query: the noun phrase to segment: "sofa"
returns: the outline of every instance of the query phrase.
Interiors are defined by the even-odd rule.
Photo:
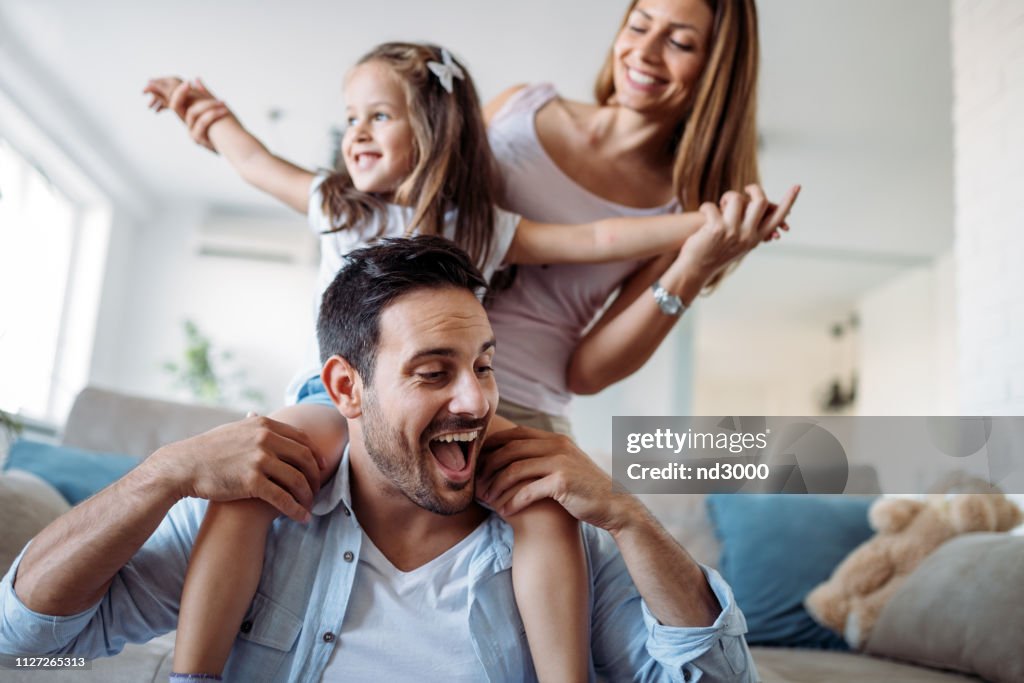
[[[144,457],[158,446],[203,431],[241,416],[231,411],[152,400],[91,387],[82,391],[75,402],[61,440],[64,445],[107,453],[121,453]],[[767,683],[862,683],[876,681],[908,683],[951,683],[981,680],[973,677],[859,653],[811,649],[755,646],[751,647],[762,679]],[[0,473],[0,519],[15,521],[0,532],[0,571],[4,572],[26,541],[52,519],[68,509],[68,503],[41,478],[15,470]],[[166,680],[170,669],[173,633],[145,644],[129,646],[117,657],[95,660],[90,671],[32,672],[0,669],[0,680],[16,683],[40,681],[103,682]],[[717,563],[724,544],[730,540],[717,538],[703,495],[649,495],[643,500],[666,527],[697,560],[713,566]],[[757,566],[748,570],[757,573]]]
[[[65,446],[103,454],[122,454],[136,456],[139,460],[163,445],[242,417],[237,411],[137,397],[96,387],[87,387],[77,396],[67,419],[60,442]],[[59,491],[41,477],[18,469],[11,469],[0,473],[0,518],[6,522],[0,526],[0,575],[5,574],[25,543],[55,518],[71,507]],[[166,681],[171,670],[174,633],[170,633],[143,644],[128,644],[117,657],[92,660],[89,670],[45,671],[7,670],[0,661],[0,682],[9,683],[137,683],[144,681]]]

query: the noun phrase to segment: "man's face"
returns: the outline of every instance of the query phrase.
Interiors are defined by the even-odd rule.
[[[412,502],[432,512],[448,515],[463,511],[474,499],[474,475],[484,434],[497,405],[498,394],[491,364],[494,351],[493,333],[483,307],[469,291],[455,288],[417,290],[394,301],[383,311],[380,321],[380,339],[372,382],[364,390],[362,429],[366,453],[385,479]]]

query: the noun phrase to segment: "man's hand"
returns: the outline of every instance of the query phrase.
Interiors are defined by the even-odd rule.
[[[311,441],[305,433],[287,424],[264,417],[254,416],[219,427],[194,437],[168,445],[156,451],[139,466],[151,469],[159,479],[170,487],[177,498],[196,497],[219,502],[252,498],[262,499],[287,516],[299,522],[307,522],[314,495],[319,490],[320,470],[323,465],[314,454]]]
[[[610,476],[602,470],[566,436],[525,427],[518,427],[496,433],[488,438],[484,448],[489,451],[477,482],[481,498],[503,516],[515,514],[531,504],[544,498],[552,498],[560,504],[576,519],[612,532],[619,530],[644,513],[642,505],[629,493],[616,488]]]

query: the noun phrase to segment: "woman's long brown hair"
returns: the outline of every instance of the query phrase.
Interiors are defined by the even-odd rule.
[[[690,107],[679,120],[676,134],[673,138],[674,151],[673,188],[684,210],[696,210],[703,201],[718,202],[726,190],[743,190],[746,185],[759,182],[756,120],[759,53],[756,9],[753,0],[704,0],[714,13],[713,33],[709,42],[709,56]],[[610,51],[594,86],[598,104],[607,105],[615,92],[613,77],[613,55]],[[622,22],[624,27],[638,0],[633,0]]]
[[[757,15],[754,0],[704,0],[714,14],[713,30],[709,43],[709,55],[690,107],[681,116],[672,140],[674,161],[672,182],[674,192],[684,210],[695,212],[703,202],[718,203],[724,193],[730,190],[742,191],[746,185],[760,182],[757,154],[757,131],[756,122],[759,49]],[[610,51],[595,83],[595,98],[600,105],[608,105],[615,93],[613,74],[614,52]],[[624,27],[638,0],[633,0],[622,22]],[[707,285],[712,288],[721,278],[717,276]]]
[[[467,251],[478,267],[484,263],[492,252],[498,174],[489,144],[476,88],[465,66],[460,64],[465,79],[453,78],[453,93],[448,93],[427,66],[427,61],[442,62],[442,49],[437,45],[393,42],[379,45],[361,58],[357,63],[379,62],[392,69],[404,86],[414,141],[413,170],[394,192],[394,202],[414,207],[414,216],[407,231],[442,235],[447,210],[457,209],[453,241]],[[342,165],[322,183],[323,209],[339,231],[383,214],[384,201],[354,188],[350,175]]]

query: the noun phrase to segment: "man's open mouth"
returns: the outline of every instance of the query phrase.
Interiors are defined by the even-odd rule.
[[[481,429],[449,433],[437,436],[429,441],[428,446],[434,458],[447,478],[458,481],[467,480],[472,473],[469,463],[471,453],[476,441],[482,433]]]

